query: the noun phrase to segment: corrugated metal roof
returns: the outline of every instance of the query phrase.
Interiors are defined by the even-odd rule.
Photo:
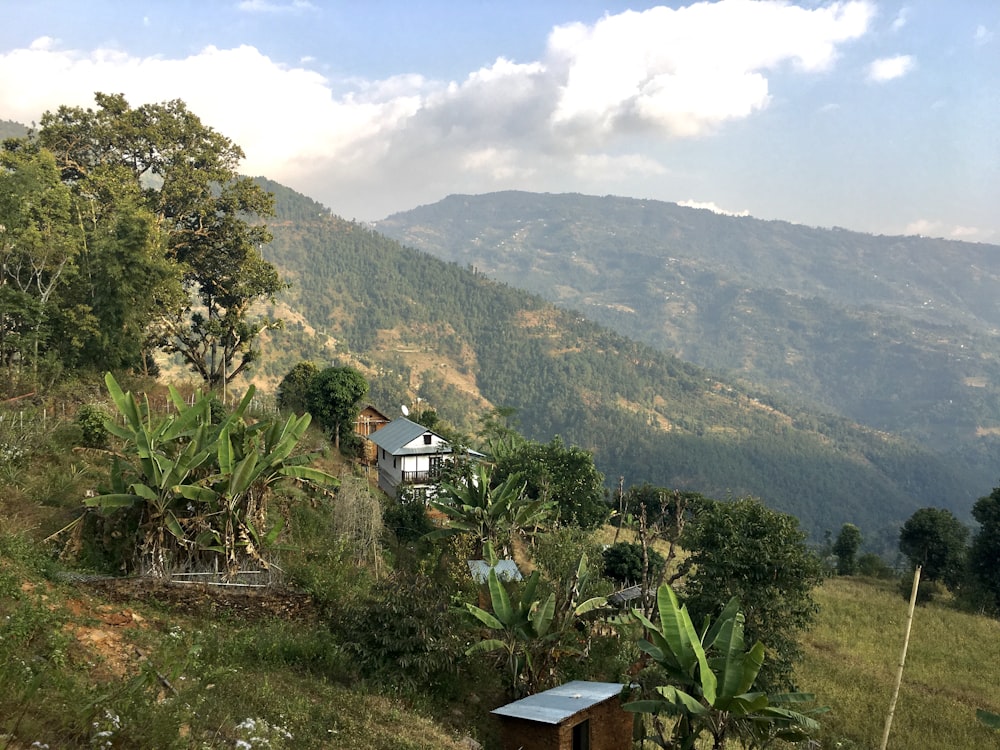
[[[485,560],[468,560],[467,562],[474,580],[479,583],[487,582],[489,571],[491,567],[496,570],[498,579],[508,581],[512,580],[521,581],[523,577],[514,560],[498,560],[496,564],[492,566]]]
[[[610,683],[583,681],[572,681],[561,686],[519,700],[493,710],[493,714],[550,724],[559,724],[575,714],[620,694],[625,685],[618,683]]]
[[[404,446],[426,433],[430,431],[424,426],[404,418],[397,418],[371,435],[369,439],[379,447],[394,455],[398,455]],[[424,450],[423,453],[440,451],[441,447],[435,446],[430,451]]]

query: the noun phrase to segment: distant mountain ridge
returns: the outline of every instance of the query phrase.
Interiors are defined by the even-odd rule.
[[[964,516],[981,485],[964,469],[897,437],[787,404],[759,389],[748,388],[622,336],[512,286],[490,281],[483,274],[400,245],[363,225],[341,220],[317,203],[271,181],[261,181],[276,194],[278,214],[273,224],[275,239],[264,253],[293,285],[278,303],[290,323],[266,342],[261,375],[276,377],[301,358],[357,364],[370,379],[374,403],[391,414],[418,397],[473,434],[476,417],[492,406],[515,406],[523,434],[546,442],[556,435],[591,450],[609,485],[643,483],[694,490],[716,497],[752,494],[798,517],[816,538],[850,520],[894,548],[898,525],[921,505],[944,504]]]
[[[378,231],[441,258],[476,268],[492,278],[522,287],[638,340],[794,400],[917,440],[954,460],[974,464],[985,491],[1000,472],[1000,346],[1000,250],[998,246],[913,237],[887,237],[724,215],[662,202],[624,198],[511,192],[474,196],[458,195],[377,221]]]

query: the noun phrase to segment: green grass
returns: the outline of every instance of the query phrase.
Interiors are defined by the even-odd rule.
[[[903,643],[908,602],[899,594],[895,582],[876,582],[847,578],[833,578],[824,583],[815,596],[822,609],[818,621],[804,639],[805,656],[796,673],[802,689],[816,694],[818,703],[830,707],[830,712],[821,717],[823,748],[880,748]],[[948,749],[996,747],[1000,738],[976,722],[976,708],[1000,712],[1000,621],[959,612],[934,603],[916,608],[902,682],[890,734],[888,748]]]

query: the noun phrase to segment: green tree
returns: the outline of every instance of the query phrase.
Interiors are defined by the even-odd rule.
[[[921,576],[925,581],[940,581],[950,588],[956,588],[962,581],[965,566],[968,529],[948,510],[930,507],[917,510],[901,527],[899,539],[899,550],[909,561],[912,567],[921,566]]]
[[[42,116],[37,141],[54,153],[64,182],[72,188],[79,203],[79,221],[92,233],[115,223],[108,216],[126,205],[146,210],[163,235],[163,255],[173,266],[174,273],[192,293],[189,298],[164,309],[157,326],[148,325],[150,337],[169,351],[178,352],[211,388],[237,376],[255,360],[257,336],[276,322],[251,315],[253,304],[273,297],[283,286],[273,266],[262,259],[259,248],[272,238],[265,225],[256,219],[273,213],[272,197],[251,180],[238,175],[238,165],[244,154],[238,146],[200,121],[180,100],[132,108],[122,95],[95,94],[97,110],[63,106]]]
[[[0,364],[9,365],[30,362],[33,374],[37,373],[38,361],[54,339],[53,331],[59,288],[74,271],[74,260],[83,247],[83,236],[73,218],[72,196],[68,188],[61,183],[54,157],[49,151],[14,141],[0,152]]]
[[[359,371],[349,366],[327,367],[312,378],[307,395],[307,402],[309,411],[323,428],[332,436],[338,449],[343,436],[350,433],[360,410],[360,402],[368,394],[368,383]]]
[[[973,507],[973,517],[981,525],[973,539],[969,552],[969,567],[972,577],[981,588],[992,596],[995,606],[1000,610],[1000,488],[995,488],[990,495],[980,498]]]
[[[644,571],[642,544],[630,542],[619,542],[613,544],[602,552],[604,575],[620,584],[637,584],[647,580],[656,580],[665,563],[664,558],[655,549],[647,548],[649,571]]]
[[[502,481],[512,474],[520,474],[526,483],[526,493],[530,498],[553,502],[558,510],[560,521],[575,524],[585,529],[595,529],[607,520],[611,509],[606,501],[602,474],[596,469],[592,453],[576,446],[565,446],[558,436],[547,444],[523,440],[504,444],[503,451],[493,457],[497,463],[493,481]]]
[[[799,656],[798,636],[812,621],[818,609],[810,593],[822,580],[822,563],[805,544],[806,537],[794,517],[769,509],[753,497],[726,502],[718,502],[705,506],[685,527],[681,540],[682,546],[691,553],[683,565],[688,606],[697,621],[707,616],[716,616],[731,598],[736,597],[742,602],[747,638],[767,643],[767,663],[761,672],[760,683],[767,691],[791,688],[794,662]]]
[[[277,391],[277,405],[281,410],[294,412],[298,414],[306,413],[309,407],[309,390],[313,380],[319,372],[319,367],[312,361],[302,361],[293,366],[286,374],[279,384]]]
[[[842,527],[832,549],[837,558],[837,575],[854,575],[857,571],[857,562],[856,557],[862,541],[862,536],[859,528],[853,524],[845,523]]]
[[[711,624],[707,621],[700,632],[696,629],[686,606],[680,606],[672,588],[664,584],[657,591],[658,623],[653,622],[640,613],[634,613],[644,627],[648,640],[640,639],[639,646],[660,669],[659,673],[667,678],[667,684],[656,686],[651,697],[625,704],[625,710],[652,715],[653,741],[666,750],[692,750],[703,735],[710,736],[713,750],[722,750],[730,737],[739,739],[745,748],[763,748],[777,740],[797,742],[806,739],[820,727],[811,717],[786,707],[812,700],[812,696],[805,694],[770,695],[754,688],[758,683],[766,649],[759,640],[747,651],[744,636],[744,617],[735,598],[730,600]]]

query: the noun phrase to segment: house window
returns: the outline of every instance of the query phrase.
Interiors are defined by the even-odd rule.
[[[394,469],[397,468],[397,460],[394,456],[393,463],[393,467]]]
[[[429,459],[429,478],[434,479],[438,479],[440,476],[442,465],[442,456],[431,456]]]
[[[585,720],[573,727],[572,750],[590,750],[590,743],[589,720]]]
[[[423,435],[423,441],[424,445],[430,445],[432,441],[432,437],[429,433]]]

